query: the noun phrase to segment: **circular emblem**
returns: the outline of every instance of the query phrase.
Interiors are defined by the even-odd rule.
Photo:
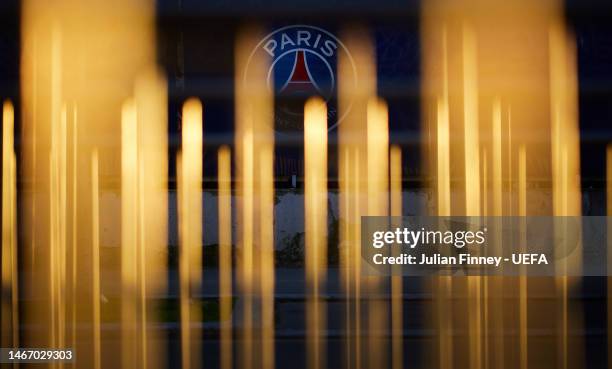
[[[337,67],[338,55],[342,53],[350,61],[352,70],[348,73],[356,82],[356,70],[351,55],[343,43],[331,33],[321,28],[308,25],[292,25],[276,29],[264,37],[256,46],[252,52],[249,61],[257,53],[264,53],[270,62],[266,83],[275,96],[275,129],[280,132],[291,132],[303,129],[303,109],[304,103],[310,96],[319,96],[328,102],[328,122],[330,130],[336,127],[341,121],[344,116],[338,116],[336,107]],[[246,64],[245,79],[248,74],[249,63]]]

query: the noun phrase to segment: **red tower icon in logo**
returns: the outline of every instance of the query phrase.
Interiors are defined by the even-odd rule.
[[[313,79],[309,71],[305,56],[304,50],[297,50],[294,66],[292,73],[283,87],[280,89],[280,93],[284,95],[298,95],[305,96],[322,95],[319,87]]]

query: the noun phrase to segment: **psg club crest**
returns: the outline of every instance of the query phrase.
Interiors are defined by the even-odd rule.
[[[338,56],[342,53],[353,63],[352,58],[348,50],[341,41],[328,31],[318,27],[307,25],[292,25],[276,29],[261,40],[254,49],[251,55],[263,52],[270,61],[270,65],[267,75],[267,86],[275,95],[275,129],[280,132],[289,132],[303,130],[303,109],[304,103],[309,97],[320,96],[328,102],[328,119],[330,131],[338,125],[343,118],[338,116],[336,107],[337,65]],[[356,78],[354,67],[350,77]]]

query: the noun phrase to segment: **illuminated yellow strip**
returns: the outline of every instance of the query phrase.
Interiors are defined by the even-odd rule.
[[[185,249],[188,255],[190,287],[192,291],[199,291],[201,285],[202,275],[202,193],[201,189],[203,144],[202,139],[202,124],[203,108],[199,100],[192,98],[185,102],[183,106],[182,139],[182,156],[183,200],[185,207],[182,221],[185,227],[183,236]]]
[[[465,185],[466,216],[478,216],[480,213],[480,181],[479,138],[477,68],[476,48],[477,48],[474,31],[468,26],[464,24],[463,29],[463,79],[464,86],[463,90],[464,106],[464,135]]]
[[[16,231],[16,169],[14,143],[14,108],[11,102],[7,100],[3,103],[2,112],[2,286],[2,320],[1,324],[2,332],[1,339],[3,347],[17,347],[19,338],[18,319],[18,283]]]
[[[403,285],[401,273],[401,266],[395,266],[394,274],[391,278],[391,294],[392,300],[391,304],[392,354],[392,369],[403,369],[403,336],[404,332],[403,325]],[[401,148],[394,144],[390,149],[390,158],[389,162],[390,172],[390,215],[396,217],[402,217],[402,155]],[[399,254],[399,248],[394,248],[397,254]]]
[[[137,114],[135,105],[133,100],[129,100],[123,103],[121,121],[121,191],[122,195],[121,206],[122,231],[121,236],[121,276],[122,316],[121,320],[122,348],[122,368],[129,368],[136,367],[136,358],[137,282],[138,206],[138,149]]]
[[[235,81],[235,107],[236,113],[235,136],[235,150],[237,185],[237,217],[238,285],[242,294],[240,302],[242,309],[242,331],[239,366],[245,369],[253,367],[274,368],[274,264],[273,260],[274,248],[273,234],[274,200],[273,161],[274,156],[273,107],[272,95],[266,84],[270,62],[263,53],[251,56],[250,52],[259,41],[261,34],[257,28],[251,27],[241,31],[237,38],[236,46]],[[255,355],[254,341],[261,342],[261,350]],[[254,320],[255,312],[260,312],[261,319]],[[248,66],[249,74],[243,74]],[[259,250],[253,250],[256,244]]]
[[[500,98],[495,98],[493,102],[492,123],[492,158],[491,162],[492,170],[492,210],[491,215],[495,216],[499,216],[503,215],[503,182],[502,127],[502,110]],[[491,316],[493,320],[493,347],[495,356],[495,365],[501,368],[504,364],[504,347],[502,303],[503,293],[503,280],[493,280],[491,284],[492,292],[490,295],[492,299]],[[497,251],[501,251],[503,247],[501,233],[497,231],[494,237],[494,244]]]
[[[450,215],[451,208],[450,191],[450,154],[448,104],[444,99],[439,99],[437,107],[437,155],[438,159],[437,164],[438,215],[442,216],[446,215]]]
[[[448,40],[447,27],[442,26],[442,60],[443,78],[442,97],[437,99],[436,113],[437,131],[437,215],[442,216],[449,216],[451,212],[450,173],[450,126],[448,52]],[[438,310],[439,350],[440,369],[449,369],[453,367],[453,338],[451,334],[452,326],[452,320],[445,310],[451,305],[452,281],[450,276],[440,276],[437,281],[438,301]]]
[[[496,98],[493,103],[493,139],[492,160],[493,190],[493,211],[492,215],[497,216],[502,216],[502,193],[503,189],[502,174],[502,123],[501,102]]]
[[[259,224],[260,270],[261,320],[262,327],[261,332],[262,351],[261,366],[267,368],[274,368],[275,364],[274,335],[274,287],[275,283],[274,268],[274,241],[273,237],[274,201],[273,156],[273,144],[270,126],[257,128],[264,136],[259,143],[258,155],[259,195],[259,209],[258,220]]]
[[[232,303],[232,255],[231,200],[231,164],[230,149],[226,146],[222,146],[218,151],[218,216],[219,238],[219,293],[220,297],[221,347],[221,369],[231,369],[233,360],[232,345],[232,323],[231,319]]]
[[[527,322],[528,316],[528,305],[527,277],[524,271],[519,275],[519,315],[520,369],[527,369],[528,365],[528,326]],[[523,217],[527,215],[527,169],[526,148],[524,144],[519,146],[518,156],[518,178],[519,216]],[[522,221],[521,228],[521,252],[526,252],[526,233],[524,220]]]
[[[305,104],[304,123],[304,173],[305,187],[304,191],[305,221],[305,251],[306,277],[308,289],[307,329],[308,333],[308,367],[312,369],[324,368],[326,362],[325,343],[323,333],[325,326],[325,302],[319,298],[320,288],[325,276],[327,245],[327,109],[324,101],[319,98],[312,98]]]
[[[191,340],[198,341],[198,337],[192,337],[193,330],[191,323],[200,321],[199,303],[192,309],[192,301],[197,301],[193,296],[201,289],[202,269],[202,196],[201,188],[202,174],[202,120],[203,112],[202,105],[199,100],[192,98],[186,101],[183,106],[182,139],[182,148],[180,153],[177,157],[178,167],[178,197],[180,204],[179,224],[180,234],[179,263],[180,285],[181,325],[181,341],[182,363],[183,369],[200,366],[198,355],[199,350],[191,351]]]
[[[367,106],[367,135],[366,139],[367,169],[366,181],[367,185],[367,212],[361,215],[376,216],[387,216],[389,211],[389,143],[388,110],[386,103],[379,99],[371,98]],[[385,335],[387,330],[386,317],[385,313],[388,309],[386,302],[377,296],[384,293],[382,277],[373,276],[367,278],[368,304],[368,343],[369,347],[368,354],[369,367],[374,367],[387,360]]]
[[[91,191],[92,201],[92,289],[93,332],[93,367],[96,369],[101,369],[101,348],[100,325],[100,302],[101,298],[100,287],[100,243],[99,224],[100,220],[99,199],[99,188],[98,151],[94,148],[91,159],[91,169],[92,187]]]

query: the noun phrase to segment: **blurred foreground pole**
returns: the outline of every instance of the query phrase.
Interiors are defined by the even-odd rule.
[[[232,327],[232,256],[232,233],[231,192],[231,155],[229,147],[223,145],[218,151],[218,216],[219,238],[219,284],[220,306],[220,318],[221,330],[220,334],[221,358],[221,369],[232,369],[233,361]]]
[[[21,158],[23,256],[22,260],[23,296],[28,302],[24,307],[23,347],[74,348],[78,354],[79,368],[118,367],[121,361],[129,368],[154,368],[164,364],[165,353],[150,323],[159,319],[153,298],[165,292],[166,279],[167,167],[167,102],[166,83],[155,67],[155,5],[153,0],[59,0],[52,5],[36,0],[26,0],[22,2],[21,43],[22,153]],[[116,349],[107,345],[109,334],[101,317],[108,300],[119,301],[122,315],[120,330],[126,347],[121,355],[116,355]],[[121,187],[122,208],[108,206],[103,199],[117,191],[119,178],[128,182]],[[122,127],[123,102],[131,98],[128,123]],[[98,196],[91,196],[97,179]],[[116,252],[121,253],[121,258],[105,257]],[[121,241],[104,235],[121,235]],[[95,148],[98,160],[91,159]],[[116,283],[120,269],[121,284]]]
[[[367,214],[367,202],[365,201],[367,193],[367,109],[368,103],[376,94],[376,71],[372,37],[365,28],[358,26],[346,28],[342,35],[342,39],[346,47],[351,50],[352,60],[341,53],[338,62],[338,98],[339,116],[344,116],[344,121],[338,127],[339,204],[340,210],[340,259],[342,275],[342,282],[346,298],[344,327],[346,334],[344,364],[345,368],[361,368],[367,358],[366,353],[370,351],[362,340],[362,289],[360,235],[360,217]]]
[[[197,297],[201,292],[202,276],[202,158],[203,154],[202,133],[203,108],[201,102],[194,98],[190,98],[183,104],[182,125],[182,147],[177,159],[177,193],[179,213],[179,272],[181,339],[181,361],[183,369],[197,368],[201,366],[200,349],[192,350],[192,342],[201,342],[201,332],[194,324],[201,321],[201,311],[202,307]]]
[[[272,95],[266,84],[269,61],[265,53],[250,54],[261,38],[260,30],[253,28],[245,28],[239,33],[235,48],[236,52],[235,79],[235,157],[237,188],[237,267],[238,285],[241,294],[239,303],[242,314],[240,323],[242,327],[239,368],[274,368],[274,276],[273,221],[274,192],[273,171],[274,143],[273,120],[274,116]],[[260,323],[254,327],[254,322]],[[254,316],[258,311],[260,315]]]
[[[305,235],[305,265],[307,293],[307,313],[306,320],[307,342],[307,360],[309,369],[321,369],[327,367],[326,356],[326,320],[327,313],[325,300],[321,298],[325,285],[327,257],[327,223],[328,219],[327,196],[327,110],[325,102],[319,98],[312,98],[306,102],[304,113],[304,181]]]
[[[17,232],[16,195],[16,158],[14,144],[14,107],[10,101],[4,101],[2,108],[2,223],[1,274],[1,320],[0,325],[1,333],[0,340],[2,348],[14,348],[19,347],[18,292]]]
[[[422,110],[424,132],[429,140],[424,150],[426,177],[436,184],[435,208],[438,215],[518,215],[521,199],[517,195],[519,146],[531,155],[524,171],[533,171],[552,181],[551,196],[543,201],[544,206],[533,207],[530,198],[540,194],[527,192],[524,213],[531,215],[580,215],[578,138],[575,52],[571,35],[564,23],[563,4],[560,0],[531,1],[471,0],[434,0],[424,3],[421,20],[422,60]],[[451,283],[437,283],[436,303],[441,305],[432,318],[441,334],[433,350],[441,368],[462,367],[528,367],[527,346],[533,360],[550,360],[544,341],[523,342],[529,337],[522,333],[520,345],[513,345],[506,337],[505,327],[519,326],[519,317],[528,313],[528,307],[519,308],[523,313],[506,313],[505,298],[517,298],[528,289],[537,296],[559,285],[559,320],[552,318],[542,324],[558,334],[556,365],[563,367],[582,367],[582,343],[578,337],[568,345],[567,325],[581,326],[579,310],[567,303],[568,282],[564,280],[542,279],[521,283],[518,278],[470,278],[466,283],[455,277]],[[469,295],[469,300],[455,299],[453,309],[461,319],[446,317],[448,295],[458,296]],[[471,331],[469,339],[451,341],[450,329]],[[580,263],[579,249],[567,259],[567,263]],[[503,246],[496,234],[493,247],[499,251]],[[480,340],[483,330],[490,340]],[[490,161],[483,157],[490,152]]]

